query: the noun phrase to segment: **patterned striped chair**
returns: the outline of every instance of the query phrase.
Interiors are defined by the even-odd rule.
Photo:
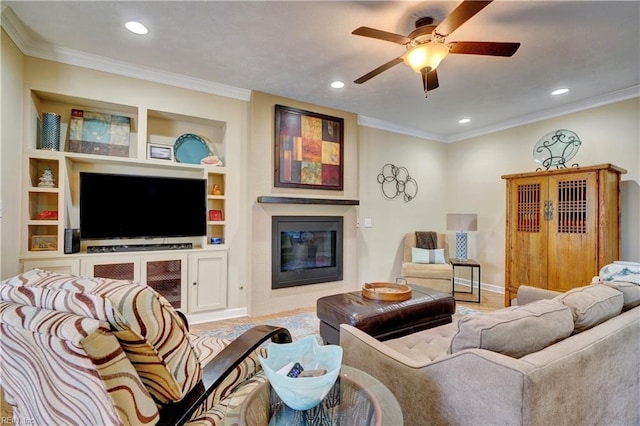
[[[103,425],[191,424],[220,425],[228,406],[238,404],[247,389],[263,380],[256,354],[262,343],[269,339],[278,342],[292,341],[286,329],[269,326],[255,327],[233,341],[190,334],[185,321],[162,296],[149,287],[140,283],[100,278],[87,278],[37,270],[33,270],[0,282],[1,382],[7,402],[12,405],[16,421],[40,424]]]

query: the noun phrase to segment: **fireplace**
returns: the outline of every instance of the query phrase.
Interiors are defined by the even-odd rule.
[[[339,216],[272,216],[272,288],[276,289],[325,282],[339,281],[343,279],[343,217]]]

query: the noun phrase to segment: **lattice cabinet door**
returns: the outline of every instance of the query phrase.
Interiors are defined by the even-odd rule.
[[[82,260],[82,274],[86,276],[108,278],[122,280],[140,280],[140,268],[139,261],[136,257],[128,256],[93,256]]]
[[[187,260],[187,255],[182,255],[174,253],[164,253],[160,254],[141,255],[141,281],[153,288],[168,300],[168,302],[176,309],[182,310],[186,313],[187,305],[187,273],[188,269]]]
[[[558,291],[566,291],[572,288],[588,284],[597,273],[597,250],[598,244],[597,211],[598,199],[595,173],[576,173],[549,177],[549,192],[548,199],[551,204],[549,235],[549,258],[555,260],[549,264],[548,289]]]
[[[507,209],[507,220],[508,246],[506,260],[506,267],[509,286],[514,295],[520,285],[528,285],[547,289],[547,255],[548,221],[544,218],[548,189],[548,179],[539,177],[531,177],[509,182],[508,189],[509,193]]]

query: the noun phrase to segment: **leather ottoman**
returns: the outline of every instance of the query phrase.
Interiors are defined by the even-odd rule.
[[[318,299],[316,309],[317,315],[320,320],[320,336],[327,344],[339,344],[339,332],[340,324],[349,324],[363,331],[381,341],[399,337],[452,322],[452,316],[455,312],[455,301],[452,295],[414,284],[408,284],[412,289],[412,295],[411,299],[399,302],[390,302],[367,299],[363,297],[361,291],[326,296]]]

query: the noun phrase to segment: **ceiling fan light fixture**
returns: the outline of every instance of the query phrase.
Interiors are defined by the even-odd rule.
[[[408,50],[404,57],[404,62],[412,68],[415,72],[420,73],[426,68],[430,71],[435,70],[440,63],[449,53],[449,47],[441,43],[435,43],[431,42],[418,45]]]

